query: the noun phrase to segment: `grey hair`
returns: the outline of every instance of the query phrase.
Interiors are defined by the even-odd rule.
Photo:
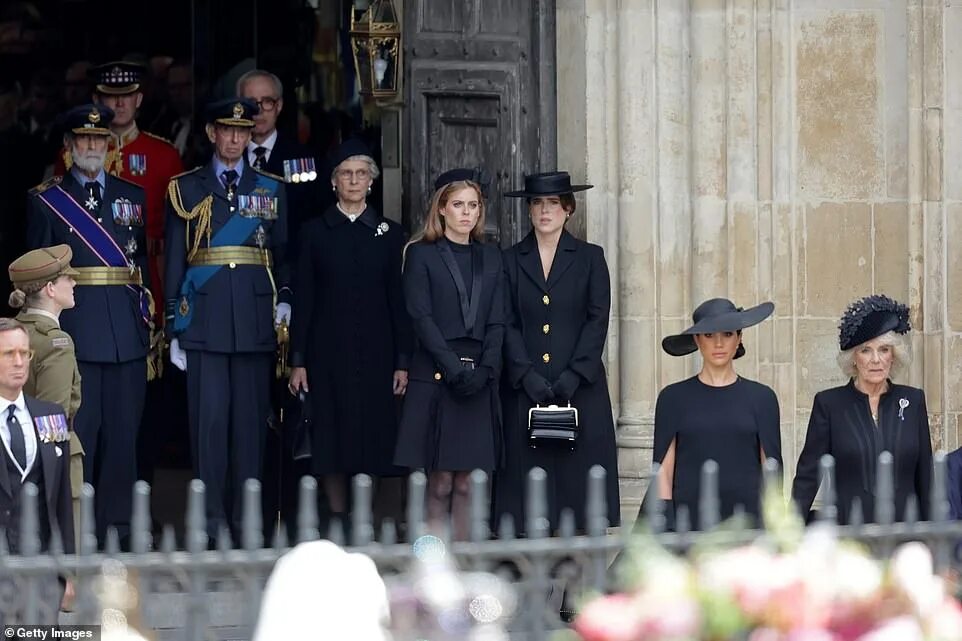
[[[380,170],[373,158],[366,155],[356,155],[346,158],[333,169],[331,175],[331,181],[334,182],[338,169],[343,162],[352,161],[364,161],[368,163],[372,182],[380,176]]]
[[[912,358],[911,351],[908,343],[903,335],[890,331],[876,338],[884,345],[890,345],[893,349],[893,359],[890,372],[890,378],[895,379],[911,366]],[[837,363],[842,372],[846,377],[853,378],[857,376],[857,371],[854,360],[855,354],[863,343],[846,350],[840,351],[837,356]]]
[[[238,79],[235,87],[236,95],[241,97],[244,86],[247,82],[256,78],[267,78],[273,83],[276,97],[283,98],[283,84],[278,76],[268,71],[259,69],[255,69],[245,73]]]

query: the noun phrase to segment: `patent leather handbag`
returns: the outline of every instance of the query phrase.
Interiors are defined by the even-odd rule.
[[[529,409],[528,418],[528,427],[529,445],[535,448],[542,446],[563,446],[573,450],[576,444],[579,431],[578,409],[571,407],[570,402],[565,406],[551,405],[545,406],[537,405]]]

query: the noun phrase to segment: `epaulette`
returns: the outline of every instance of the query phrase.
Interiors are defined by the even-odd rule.
[[[185,171],[175,175],[170,178],[171,181],[177,179],[186,175],[191,174],[201,169],[204,166],[197,166],[192,169]]]
[[[147,131],[143,131],[139,132],[145,134],[148,136],[168,144],[173,147],[173,142],[168,139],[152,133]]]
[[[58,176],[54,176],[34,187],[29,190],[30,195],[40,193],[60,183],[63,177]]]
[[[284,183],[284,178],[275,174],[266,171],[262,169],[253,168],[255,172],[263,175],[273,179],[279,182]]]

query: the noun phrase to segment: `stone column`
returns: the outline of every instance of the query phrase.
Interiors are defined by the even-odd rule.
[[[624,515],[634,515],[649,474],[654,405],[659,389],[698,370],[698,356],[676,359],[662,354],[659,339],[688,325],[693,306],[709,297],[725,296],[746,307],[768,299],[776,303],[775,317],[744,334],[748,356],[735,364],[740,374],[773,386],[780,400],[786,480],[790,480],[804,438],[814,392],[844,382],[836,364],[838,318],[849,301],[876,291],[909,303],[914,326],[915,363],[903,381],[926,388],[935,447],[958,448],[962,397],[962,261],[951,246],[962,234],[962,47],[962,0],[558,0],[559,164],[599,187],[587,193],[583,234],[605,248],[612,269],[614,300],[608,362],[618,427]]]

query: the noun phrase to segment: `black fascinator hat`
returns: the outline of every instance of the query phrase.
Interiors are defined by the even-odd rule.
[[[909,310],[907,306],[884,295],[872,295],[857,300],[850,304],[840,319],[839,328],[839,347],[842,352],[891,331],[900,334],[905,334],[911,329],[909,318]]]

